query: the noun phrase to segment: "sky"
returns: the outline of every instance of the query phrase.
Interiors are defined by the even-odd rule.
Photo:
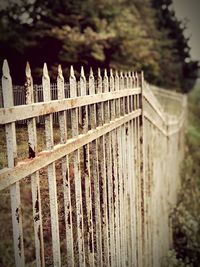
[[[192,59],[200,61],[200,0],[173,0],[174,4],[173,3],[174,8],[177,18],[182,19],[187,19],[187,30],[185,30],[185,36],[190,37],[189,45],[191,48],[190,54],[191,54]]]

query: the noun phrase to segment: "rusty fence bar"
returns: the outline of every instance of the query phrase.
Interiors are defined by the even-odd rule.
[[[56,84],[51,84],[46,63],[44,64],[42,82],[41,86],[34,85],[29,64],[27,64],[25,74],[26,82],[24,87],[13,87],[8,65],[6,59],[3,65],[2,88],[0,92],[0,119],[2,144],[1,151],[2,158],[0,174],[0,209],[6,210],[4,203],[8,200],[11,204],[11,216],[6,221],[0,218],[1,225],[0,234],[0,245],[5,251],[0,257],[0,262],[7,266],[21,266],[34,264],[38,266],[134,266],[142,267],[161,266],[161,262],[171,244],[171,224],[169,216],[170,208],[175,204],[180,182],[180,165],[184,155],[184,128],[186,119],[187,99],[185,95],[164,90],[147,84],[143,76],[143,72],[116,72],[104,70],[103,76],[99,68],[97,77],[94,77],[92,68],[87,80],[82,66],[79,81],[75,76],[73,67],[71,67],[69,81],[63,77],[61,66],[59,64]],[[24,203],[33,212],[27,214],[23,211]],[[27,231],[27,226],[29,232],[33,232],[32,237],[22,234]],[[12,231],[6,226],[12,223]],[[175,112],[170,111],[175,104]],[[28,202],[26,194],[31,194]],[[5,241],[9,239],[10,248]],[[2,201],[6,194],[7,200]],[[9,260],[4,256],[9,254]]]

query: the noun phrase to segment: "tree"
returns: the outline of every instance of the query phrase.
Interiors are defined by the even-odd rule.
[[[171,6],[172,6],[172,0],[152,0],[152,6],[156,12],[156,18],[157,27],[163,34],[163,38],[161,39],[161,43],[160,47],[165,49],[161,49],[160,53],[162,53],[162,58],[160,62],[160,66],[165,66],[163,70],[161,67],[161,73],[163,77],[165,71],[168,76],[167,80],[160,81],[161,84],[166,85],[170,87],[175,86],[182,89],[185,93],[191,90],[198,76],[198,61],[191,60],[190,52],[190,48],[188,44],[189,39],[184,36],[184,31],[186,28],[186,21],[180,21],[175,17],[175,13]]]

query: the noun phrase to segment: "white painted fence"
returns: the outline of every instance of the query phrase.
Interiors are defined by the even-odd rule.
[[[30,261],[24,254],[26,236],[23,236],[25,216],[21,209],[20,185],[26,176],[31,180],[31,187],[35,248],[34,265],[42,266],[160,266],[162,257],[166,254],[171,244],[171,231],[169,215],[171,206],[175,204],[180,181],[180,164],[183,158],[184,146],[184,126],[186,115],[186,96],[151,87],[144,80],[143,73],[132,72],[116,74],[110,71],[109,78],[106,69],[102,77],[99,69],[97,78],[95,82],[92,68],[87,82],[82,67],[80,81],[77,81],[72,66],[69,81],[69,89],[70,95],[66,98],[65,83],[61,68],[59,65],[56,90],[57,99],[53,100],[50,91],[50,80],[46,64],[44,64],[42,81],[43,95],[43,102],[34,103],[33,82],[29,65],[26,68],[26,104],[14,106],[12,82],[7,62],[4,61],[3,69],[2,86],[4,103],[0,111],[0,124],[5,126],[7,158],[7,166],[0,171],[0,190],[10,189],[10,195],[12,211],[13,238],[16,266],[23,266]],[[24,131],[28,132],[29,153],[25,160],[18,160],[16,133],[16,123],[21,120],[26,120],[27,127]],[[44,240],[45,229],[44,225],[42,205],[49,201],[50,212],[51,240]],[[44,116],[45,149],[39,152],[37,139],[38,134],[36,121],[40,115]],[[172,97],[175,101],[176,113],[171,115],[161,105],[158,101],[159,97],[170,103]],[[58,113],[60,142],[54,145],[53,115],[56,111]],[[48,178],[49,198],[43,199],[43,191],[40,187],[44,177],[44,172]],[[49,246],[52,251],[52,261],[49,263],[45,247]],[[59,211],[59,204],[64,202],[62,215],[65,219],[62,223]],[[62,181],[62,194],[58,192],[58,184]],[[63,241],[66,249],[61,251]],[[65,234],[61,235],[62,230]]]

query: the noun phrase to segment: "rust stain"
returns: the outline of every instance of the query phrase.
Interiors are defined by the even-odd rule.
[[[143,169],[143,162],[141,162],[140,165],[140,170],[142,173]]]
[[[19,223],[19,209],[17,207],[15,213],[17,222]]]
[[[35,212],[38,213],[39,212],[39,208],[38,195],[38,190],[37,193],[37,198],[35,202]]]
[[[52,107],[47,109],[49,110],[49,113],[55,113],[57,111]]]
[[[89,252],[92,253],[93,252],[92,243],[92,235],[90,231],[88,234],[88,244]]]
[[[39,214],[36,214],[34,218],[35,223],[36,222],[39,221],[40,217]]]
[[[70,212],[69,211],[67,218],[68,225],[71,225],[71,222],[70,224],[71,220]]]
[[[39,214],[37,214],[34,216],[34,220],[35,222],[39,221],[40,217],[39,219]]]
[[[128,128],[127,126],[125,130],[126,132],[126,137],[128,134]]]
[[[71,99],[71,106],[72,108],[77,105],[77,99]]]
[[[34,205],[36,216],[35,214],[34,221],[37,222],[40,218],[39,211],[39,207],[38,194],[38,190],[37,192],[37,197],[35,203],[35,207]]]
[[[21,236],[19,236],[18,239],[18,243],[19,255],[21,258]]]
[[[32,144],[28,143],[28,148],[29,160],[31,158],[35,158],[35,152],[31,146],[31,145]]]
[[[15,157],[14,160],[14,166],[16,166],[18,162],[17,157]]]
[[[41,243],[40,232],[40,226],[39,224],[37,233],[38,237],[38,239]]]
[[[68,212],[67,215],[67,221],[68,225],[71,225],[71,218],[70,209],[70,205],[68,202],[67,207]]]

